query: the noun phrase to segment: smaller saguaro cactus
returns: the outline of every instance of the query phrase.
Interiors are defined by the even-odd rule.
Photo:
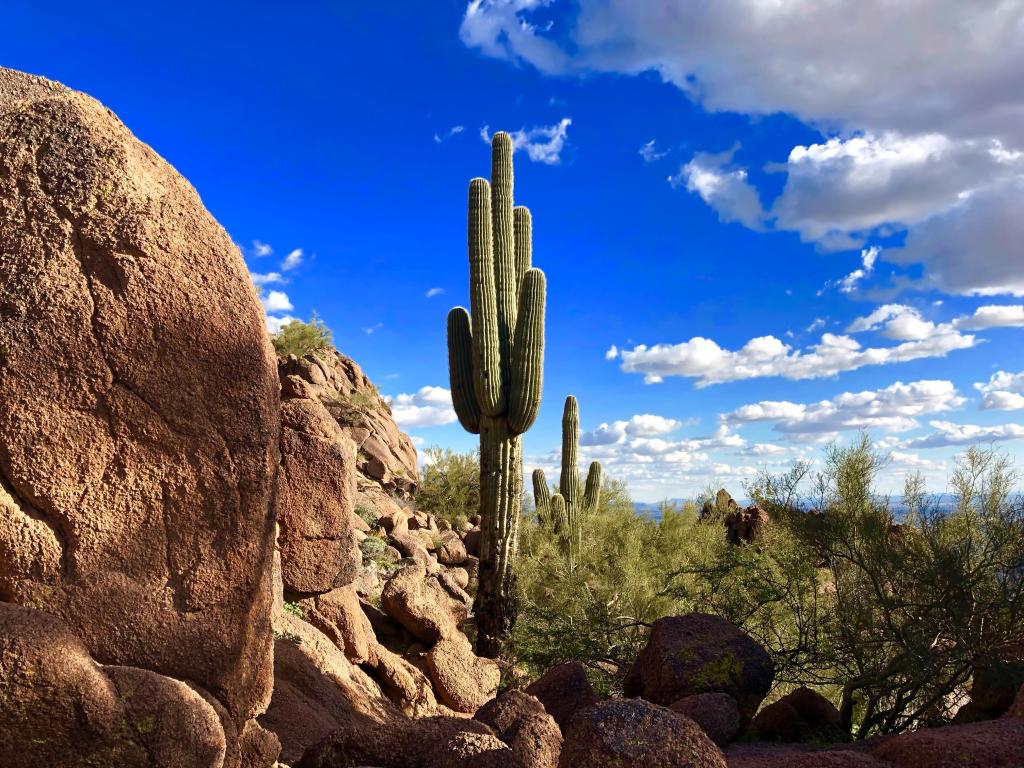
[[[600,496],[602,467],[599,462],[592,462],[582,492],[579,472],[577,467],[579,439],[579,414],[577,399],[571,395],[566,398],[563,414],[562,431],[561,472],[558,492],[551,496],[543,470],[537,468],[533,474],[534,496],[539,522],[557,535],[567,549],[571,563],[575,562],[581,546],[583,523],[597,508]]]

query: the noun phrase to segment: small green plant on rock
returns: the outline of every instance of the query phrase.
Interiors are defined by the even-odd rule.
[[[332,335],[324,322],[314,313],[309,322],[294,320],[283,326],[277,333],[272,335],[272,341],[278,355],[285,357],[292,355],[302,357],[308,354],[324,351],[332,346]]]

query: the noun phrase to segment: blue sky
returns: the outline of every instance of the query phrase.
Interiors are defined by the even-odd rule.
[[[541,417],[524,441],[528,468],[556,462],[562,400],[570,392],[580,399],[586,458],[599,458],[643,500],[688,495],[712,482],[735,489],[759,467],[777,469],[865,426],[894,457],[882,486],[896,489],[907,470],[919,469],[942,491],[953,458],[968,442],[993,440],[1014,456],[1024,447],[1024,223],[1024,31],[1024,2],[966,4],[948,0],[806,2],[639,0],[505,0],[368,3],[120,3],[5,3],[5,40],[0,64],[50,77],[97,97],[189,179],[260,277],[271,317],[322,315],[341,350],[356,359],[394,404],[396,415],[422,445],[474,446],[450,412],[444,330],[447,309],[467,302],[465,191],[470,177],[488,174],[489,152],[481,134],[503,128],[517,137],[516,199],[534,211],[535,261],[548,275],[546,380]]]

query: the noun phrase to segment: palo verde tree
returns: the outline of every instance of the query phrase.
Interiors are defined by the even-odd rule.
[[[517,594],[513,563],[517,552],[522,491],[521,435],[533,424],[541,403],[546,279],[542,271],[531,267],[532,225],[529,209],[513,204],[513,143],[508,133],[498,132],[492,139],[492,182],[477,177],[470,182],[468,235],[471,313],[459,306],[450,311],[447,324],[450,378],[454,408],[464,429],[480,437],[480,503],[481,525],[479,584],[475,605],[478,653],[492,658],[501,655],[517,615]]]
[[[579,413],[577,399],[570,394],[566,399],[563,412],[561,466],[559,492],[551,496],[543,470],[537,468],[533,474],[534,496],[539,522],[558,536],[565,546],[571,567],[576,561],[580,548],[584,521],[598,506],[601,487],[601,464],[595,461],[591,463],[583,490],[577,465],[579,441]]]

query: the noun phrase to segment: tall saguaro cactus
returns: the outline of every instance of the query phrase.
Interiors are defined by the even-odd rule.
[[[508,134],[500,131],[492,139],[492,182],[477,177],[470,182],[468,236],[471,312],[456,306],[447,317],[450,378],[453,402],[459,421],[468,432],[480,435],[481,530],[479,583],[475,606],[478,654],[491,657],[499,656],[517,616],[515,573],[512,565],[517,550],[522,490],[521,435],[529,429],[537,415],[541,400],[546,282],[543,272],[532,267],[532,222],[528,208],[513,205],[513,144]]]
[[[597,507],[600,495],[602,469],[599,462],[591,462],[582,495],[577,463],[579,439],[579,414],[577,399],[570,394],[566,399],[563,414],[562,431],[561,471],[558,494],[550,495],[543,470],[538,469],[533,472],[535,503],[541,523],[549,527],[566,545],[571,565],[575,563],[581,545],[583,522]]]

